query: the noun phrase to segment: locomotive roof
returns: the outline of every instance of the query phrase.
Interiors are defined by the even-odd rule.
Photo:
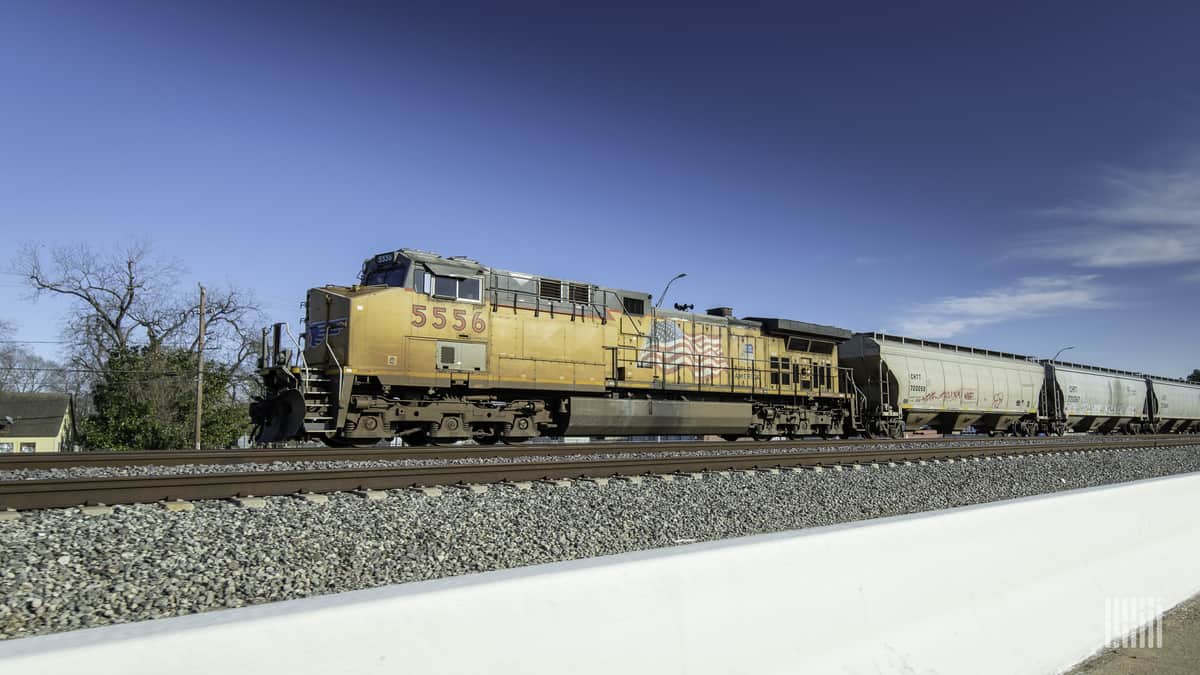
[[[754,317],[739,318],[702,313],[684,312],[666,308],[653,309],[655,315],[726,325],[761,326],[768,332],[789,335],[802,335],[842,342],[852,337],[851,331],[836,327],[786,319]],[[566,279],[547,277],[488,267],[475,260],[462,256],[445,257],[432,252],[415,249],[402,248],[392,253],[382,253],[367,261],[380,263],[381,257],[398,254],[424,266],[435,274],[450,276],[469,276],[486,273],[517,279],[547,279],[564,283],[577,283]],[[597,285],[580,283],[619,298],[634,298],[650,302],[651,294]]]
[[[488,271],[487,267],[472,259],[461,256],[444,257],[435,253],[412,249],[399,249],[399,253],[413,261],[418,262],[427,267],[435,274],[450,276],[474,275]]]
[[[751,321],[761,324],[767,333],[778,333],[788,335],[799,335],[831,339],[841,343],[852,338],[852,331],[832,326],[779,318],[746,317],[745,321]]]

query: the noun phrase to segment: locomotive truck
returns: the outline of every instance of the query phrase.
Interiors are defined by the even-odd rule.
[[[900,438],[906,429],[929,427],[946,434],[971,429],[992,434],[1141,433],[1200,431],[1200,385],[1173,379],[880,333],[852,333],[841,328],[780,318],[736,318],[729,307],[717,307],[701,313],[659,307],[648,293],[489,268],[471,259],[400,248],[365,260],[357,285],[316,287],[308,292],[303,333],[295,337],[283,323],[263,332],[259,367],[264,389],[250,407],[258,442],[316,439],[335,447],[371,445],[400,436],[410,445],[462,441],[518,443],[541,436],[717,435],[723,438],[861,434]]]

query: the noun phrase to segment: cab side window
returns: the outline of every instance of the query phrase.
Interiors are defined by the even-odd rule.
[[[435,276],[434,280],[433,295],[445,298],[457,298],[458,279],[451,277]]]
[[[428,273],[423,270],[416,270],[413,275],[414,279],[413,287],[415,291],[425,293],[440,298],[472,301],[477,302],[481,301],[482,295],[482,279],[477,277],[462,278],[436,275]]]

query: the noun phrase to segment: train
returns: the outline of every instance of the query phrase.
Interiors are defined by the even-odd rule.
[[[261,444],[315,439],[331,447],[360,447],[400,438],[408,445],[522,443],[536,438],[665,435],[718,436],[727,439],[859,435],[901,438],[910,429],[930,428],[946,434],[970,430],[988,434],[1143,433],[1200,431],[1200,385],[1179,380],[880,333],[855,333],[843,328],[778,317],[736,317],[729,306],[699,312],[688,304],[665,308],[648,293],[493,268],[469,258],[402,248],[365,259],[356,285],[329,285],[308,290],[303,328],[294,335],[286,322],[263,329],[258,368],[262,389],[249,406],[255,438]]]

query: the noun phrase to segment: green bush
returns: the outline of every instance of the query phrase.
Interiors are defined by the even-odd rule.
[[[162,449],[191,448],[194,442],[195,390],[197,355],[190,350],[162,347],[155,349],[141,347],[110,354],[93,392],[94,413],[81,421],[80,430],[83,442],[87,447],[112,449]],[[247,431],[249,422],[246,405],[232,400],[229,395],[232,370],[228,365],[205,360],[204,414],[201,435],[202,447],[228,447]]]

